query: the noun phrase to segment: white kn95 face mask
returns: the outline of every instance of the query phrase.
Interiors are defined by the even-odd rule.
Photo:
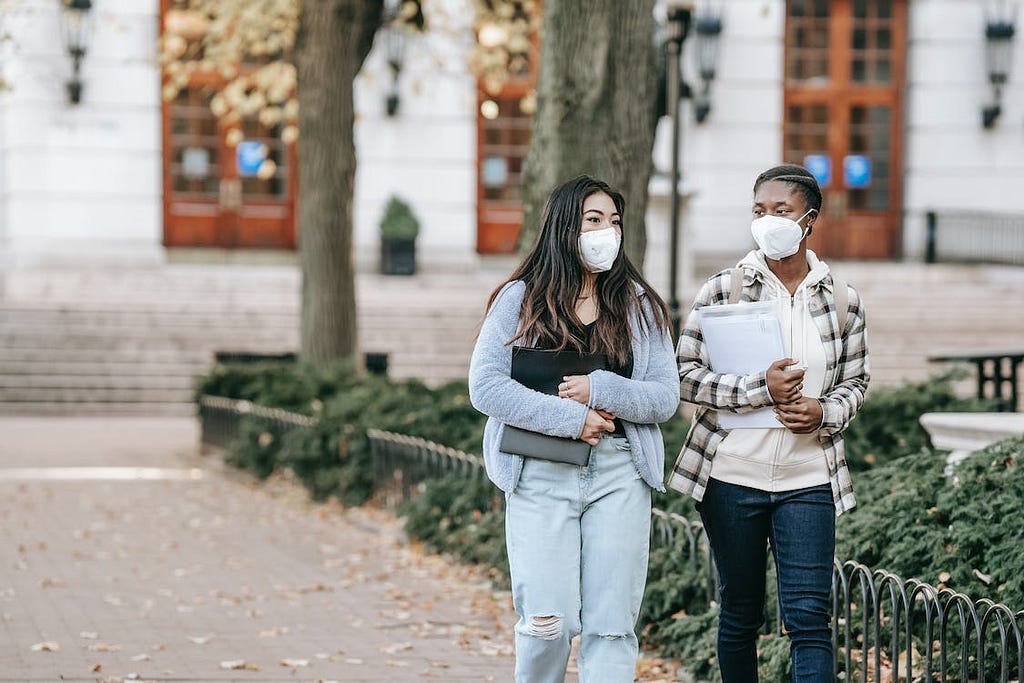
[[[618,254],[621,243],[621,237],[613,227],[604,229],[584,232],[579,235],[579,249],[582,260],[587,269],[593,273],[604,272],[611,268]]]
[[[799,222],[815,209],[811,208],[796,221],[780,216],[766,215],[751,221],[751,233],[757,245],[768,259],[778,260],[791,256],[796,253],[808,230],[801,227]]]

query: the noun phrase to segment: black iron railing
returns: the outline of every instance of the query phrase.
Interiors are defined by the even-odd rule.
[[[911,579],[907,580],[882,569],[875,570],[854,561],[835,561],[833,571],[833,641],[836,651],[835,673],[837,681],[885,682],[916,681],[927,683],[1009,681],[1024,681],[1024,613],[988,599],[974,599],[966,595]],[[479,478],[486,477],[481,457],[419,438],[373,429],[368,431],[379,487],[407,501],[424,481],[450,474]],[[250,414],[269,421],[282,431],[315,424],[314,418],[228,399],[204,396],[199,403],[203,443],[224,448],[238,431],[239,420]],[[676,548],[700,571],[706,573],[708,603],[716,600],[717,577],[702,526],[698,521],[656,508],[652,510],[652,543]],[[765,619],[779,634],[784,631],[777,605],[772,605]]]
[[[318,422],[315,418],[276,408],[270,408],[254,404],[249,401],[204,395],[199,399],[199,416],[201,428],[201,441],[204,446],[211,446],[227,449],[237,436],[242,419],[249,416],[256,417],[266,422],[269,428],[277,434],[281,434],[296,428],[312,426]]]
[[[926,213],[926,262],[933,263],[938,261],[959,262],[1000,263],[1015,265],[1024,265],[1024,213],[1005,213],[945,210],[940,212],[930,211]]]

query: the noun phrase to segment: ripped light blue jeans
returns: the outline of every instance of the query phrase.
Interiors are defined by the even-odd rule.
[[[516,682],[551,683],[564,681],[572,638],[581,635],[578,661],[580,683],[632,683],[639,646],[634,630],[645,587],[649,548],[651,492],[634,467],[626,438],[606,436],[592,450],[589,465],[584,467],[527,458],[516,490],[506,496],[506,540],[511,572],[514,607],[520,618],[515,628]]]

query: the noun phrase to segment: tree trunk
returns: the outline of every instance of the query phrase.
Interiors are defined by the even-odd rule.
[[[523,207],[524,217],[519,246],[521,252],[529,250],[535,241],[545,198],[557,184],[584,173],[602,180],[623,193],[626,201],[623,242],[627,253],[637,268],[642,267],[646,245],[645,216],[654,137],[655,61],[653,0],[544,0],[541,34],[541,59],[537,91],[537,109],[531,143],[525,167]]]
[[[303,0],[295,52],[299,106],[298,177],[298,233],[302,280],[300,357],[316,364],[353,356],[357,350],[357,335],[354,269],[352,255],[352,224],[356,162],[354,139],[353,83],[372,44],[373,37],[381,22],[382,0]]]

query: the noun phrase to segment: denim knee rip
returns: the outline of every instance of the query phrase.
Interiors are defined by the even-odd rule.
[[[629,635],[626,633],[603,633],[598,635],[599,637],[606,640],[617,640],[626,639]]]
[[[558,638],[562,635],[563,619],[561,615],[553,614],[546,615],[534,615],[529,618],[528,623],[522,632],[526,635],[546,640],[553,640]]]

